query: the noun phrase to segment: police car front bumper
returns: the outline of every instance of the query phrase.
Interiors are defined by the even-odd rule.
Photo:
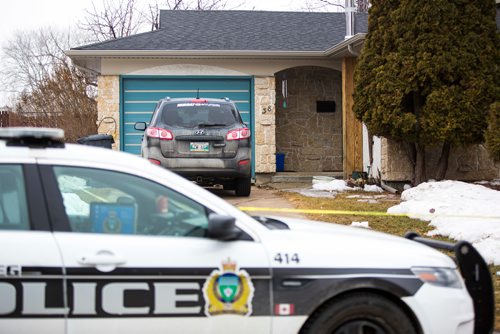
[[[474,247],[469,243],[465,241],[460,241],[454,244],[435,240],[422,238],[417,233],[409,233],[404,237],[438,249],[442,249],[454,252],[456,261],[461,274],[464,279],[467,291],[472,304],[474,320],[469,319],[466,300],[456,293],[457,289],[450,288],[448,289],[439,288],[439,292],[434,292],[427,286],[419,291],[418,295],[428,295],[418,299],[423,300],[420,307],[425,314],[432,314],[434,318],[438,314],[444,314],[437,317],[445,322],[449,319],[456,319],[450,322],[448,329],[440,328],[446,324],[439,324],[437,331],[431,327],[428,331],[424,329],[424,333],[471,333],[470,327],[472,323],[473,333],[491,333],[494,327],[495,313],[494,293],[492,279],[487,265],[484,260]],[[451,304],[455,305],[453,310],[442,305],[435,306],[435,300],[446,300],[447,305]],[[437,299],[436,297],[439,293],[446,294]],[[446,293],[455,291],[455,294],[448,296]],[[460,303],[464,303],[466,308],[462,309]],[[407,298],[406,303],[413,303]],[[465,294],[467,294],[464,289],[461,289]]]

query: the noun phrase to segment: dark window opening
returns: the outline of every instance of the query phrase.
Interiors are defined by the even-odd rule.
[[[336,108],[336,104],[335,101],[317,101],[317,112],[320,113],[331,113],[335,112]]]

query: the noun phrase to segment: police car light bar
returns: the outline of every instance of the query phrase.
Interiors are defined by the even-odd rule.
[[[25,146],[33,148],[56,147],[64,147],[64,130],[55,128],[43,128],[21,127],[8,127],[6,128],[0,128],[0,139],[7,140],[7,146]]]

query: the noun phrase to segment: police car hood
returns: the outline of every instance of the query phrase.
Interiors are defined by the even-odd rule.
[[[279,229],[271,229],[263,241],[272,252],[302,253],[302,258],[308,258],[308,262],[312,265],[324,265],[329,262],[336,267],[394,268],[425,267],[439,267],[456,268],[455,264],[450,257],[428,246],[403,238],[363,228],[301,219],[282,217],[269,217],[282,222],[287,225]]]

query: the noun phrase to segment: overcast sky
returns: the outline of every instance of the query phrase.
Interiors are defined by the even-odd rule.
[[[0,42],[4,42],[14,31],[40,27],[49,25],[54,26],[65,27],[74,26],[75,22],[85,16],[85,10],[92,8],[92,0],[10,0],[2,6],[0,13]],[[240,4],[236,9],[276,10],[279,11],[300,11],[306,9],[306,0],[228,0],[228,4],[227,9],[231,9]],[[138,4],[146,6],[154,1],[142,0],[138,0]],[[95,0],[94,2],[98,7],[102,1]]]
[[[0,46],[10,39],[15,32],[21,30],[31,30],[46,26],[51,26],[60,27],[61,29],[74,28],[77,21],[84,17],[86,9],[92,8],[92,0],[10,0],[4,3],[0,12]],[[228,9],[232,9],[235,5],[244,3],[236,9],[276,10],[277,11],[303,11],[306,7],[306,0],[228,0]],[[0,107],[7,103],[7,93],[0,88]],[[146,5],[154,1],[138,0],[139,5]],[[95,0],[94,2],[98,7],[102,1]]]

